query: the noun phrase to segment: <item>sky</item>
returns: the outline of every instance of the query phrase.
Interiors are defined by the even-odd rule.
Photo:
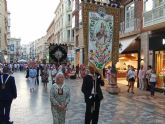
[[[10,28],[11,33],[11,37],[17,38],[21,38],[21,44],[27,44],[45,35],[47,30],[55,15],[54,14],[56,8],[59,3],[60,0],[7,0],[7,4],[9,12],[11,13],[10,17],[11,21],[11,30]]]

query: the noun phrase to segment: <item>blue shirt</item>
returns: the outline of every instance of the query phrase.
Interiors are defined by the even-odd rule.
[[[29,77],[33,78],[37,76],[37,70],[35,69],[29,69]]]

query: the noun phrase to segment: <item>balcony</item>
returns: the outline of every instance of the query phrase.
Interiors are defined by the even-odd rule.
[[[125,22],[125,21],[120,23],[120,37],[121,37],[133,34],[139,33],[141,28],[141,20],[137,18],[134,19],[129,21],[130,22]]]
[[[144,28],[150,26],[164,22],[165,22],[165,3],[161,5],[152,9],[151,11],[144,12],[143,15],[144,22],[143,25]]]
[[[71,21],[69,21],[66,23],[66,27],[71,27]]]
[[[68,12],[72,11],[72,7],[71,6],[67,6],[66,9],[67,13]]]

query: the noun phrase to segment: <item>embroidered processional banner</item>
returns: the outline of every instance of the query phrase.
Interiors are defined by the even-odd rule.
[[[118,53],[119,47],[119,23],[120,9],[107,6],[90,3],[85,3],[85,1],[82,5],[83,21],[83,27],[84,45],[85,63],[87,66],[90,62],[91,63],[99,70],[102,70],[105,66],[107,63],[111,62],[115,65],[118,61],[118,57],[119,51]]]
[[[107,14],[102,12],[89,12],[89,31],[88,36],[89,34],[88,45],[88,57],[89,61],[96,65],[97,68],[102,69],[103,69],[106,63],[110,61],[111,61],[112,51],[113,33],[114,26],[113,26],[114,21],[113,16]]]
[[[67,62],[67,49],[68,49],[66,44],[50,44],[49,49],[49,63],[54,64],[59,64],[57,65],[62,64],[66,64]]]

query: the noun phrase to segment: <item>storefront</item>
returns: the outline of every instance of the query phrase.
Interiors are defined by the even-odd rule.
[[[80,65],[80,49],[77,49],[76,51],[76,55],[75,59],[76,57],[75,61],[75,65],[79,65],[78,64]]]
[[[134,35],[136,36],[129,37],[122,39],[120,39],[119,48],[119,60],[117,64],[116,65],[117,71],[118,69],[117,73],[118,83],[126,85],[129,83],[126,80],[127,71],[128,67],[128,65],[130,65],[134,67],[137,74],[137,70],[139,69],[141,60],[140,57],[140,46],[141,42],[138,36],[139,35]],[[110,61],[106,66],[107,69],[109,65],[110,67],[112,63]],[[137,86],[136,84],[135,87]]]
[[[149,57],[151,61],[152,58],[152,61],[153,65],[152,63],[153,69],[154,67],[158,76],[157,88],[161,88],[160,89],[165,86],[165,31],[161,31],[163,32],[160,32],[152,34],[150,38],[149,39],[149,54],[150,52]]]
[[[73,50],[68,50],[67,57],[68,62],[73,65],[74,63],[75,55],[75,51]]]
[[[118,78],[126,78],[128,68],[128,64],[129,65],[133,66],[137,71],[138,65],[138,53],[128,53],[126,54],[120,54],[119,57],[119,61],[116,66],[118,70]]]
[[[133,66],[135,68],[136,72],[140,66],[140,40],[137,35],[123,39],[120,40],[119,53],[120,53],[119,57],[119,61],[116,66],[118,70],[118,78],[126,78],[128,66],[129,65]]]

